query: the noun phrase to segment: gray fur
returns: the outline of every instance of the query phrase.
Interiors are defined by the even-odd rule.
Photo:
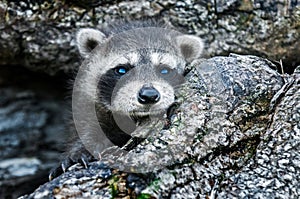
[[[93,29],[81,29],[77,35],[77,42],[78,48],[82,56],[86,58],[81,66],[84,71],[76,85],[77,89],[81,92],[84,99],[95,103],[97,118],[103,130],[109,139],[115,144],[122,147],[128,140],[128,135],[123,133],[112,117],[113,112],[122,115],[127,115],[139,120],[144,117],[163,113],[175,100],[176,87],[180,85],[183,81],[184,68],[187,62],[190,62],[201,55],[203,48],[203,43],[201,39],[195,36],[186,35],[151,21],[128,23],[120,24],[106,28],[102,31]],[[135,67],[119,79],[113,87],[110,87],[110,82],[105,82],[108,86],[99,85],[99,81],[107,75],[113,69],[120,64],[131,65]],[[160,101],[150,105],[141,104],[137,99],[138,91],[145,85],[154,87],[160,94]],[[81,157],[77,154],[87,154],[87,152],[82,144],[77,140],[67,156],[72,157]],[[90,130],[94,124],[90,124],[87,122],[83,124],[87,130],[84,136],[85,141],[90,142],[95,142],[95,139],[90,134]],[[169,72],[169,76],[165,76],[157,72],[163,66],[167,66]],[[103,95],[106,91],[112,95],[109,101]]]

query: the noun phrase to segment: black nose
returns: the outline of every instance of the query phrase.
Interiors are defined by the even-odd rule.
[[[140,90],[138,94],[138,99],[139,103],[144,104],[152,104],[157,103],[160,99],[160,94],[154,87],[150,86],[143,86]]]

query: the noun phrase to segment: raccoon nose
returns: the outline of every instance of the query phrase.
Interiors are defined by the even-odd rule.
[[[138,94],[138,99],[139,103],[144,104],[152,104],[157,103],[160,99],[160,94],[154,87],[150,86],[143,86],[140,90]]]

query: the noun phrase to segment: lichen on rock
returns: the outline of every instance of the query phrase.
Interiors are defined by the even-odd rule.
[[[164,198],[213,197],[267,197],[272,198],[281,197],[286,198],[299,196],[298,190],[299,186],[298,182],[299,170],[297,159],[299,159],[299,120],[299,73],[289,76],[283,76],[272,69],[275,65],[264,59],[253,56],[244,56],[233,54],[228,57],[216,57],[206,60],[199,60],[192,63],[190,72],[186,75],[186,82],[178,92],[178,103],[180,104],[170,116],[165,118],[169,123],[168,127],[163,129],[165,122],[152,124],[149,129],[152,133],[140,144],[123,156],[106,155],[100,162],[92,162],[87,169],[76,165],[67,172],[50,182],[42,186],[33,193],[23,198],[33,198],[39,195],[46,197],[95,197],[110,198],[129,197],[133,198],[144,197]],[[115,165],[122,164],[133,165],[136,170],[143,168],[145,172],[134,173],[121,171],[105,166],[108,160],[115,160]],[[281,91],[280,97],[276,96]]]

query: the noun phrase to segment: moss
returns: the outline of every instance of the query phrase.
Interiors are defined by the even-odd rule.
[[[158,179],[156,179],[152,181],[150,185],[150,186],[154,188],[154,190],[158,190],[160,187],[160,182],[159,184],[160,180]]]
[[[148,199],[155,198],[153,197],[149,194],[141,194],[137,196],[137,199]]]
[[[117,196],[118,192],[118,183],[120,178],[117,176],[113,176],[108,182],[110,189],[112,197],[113,198]]]

